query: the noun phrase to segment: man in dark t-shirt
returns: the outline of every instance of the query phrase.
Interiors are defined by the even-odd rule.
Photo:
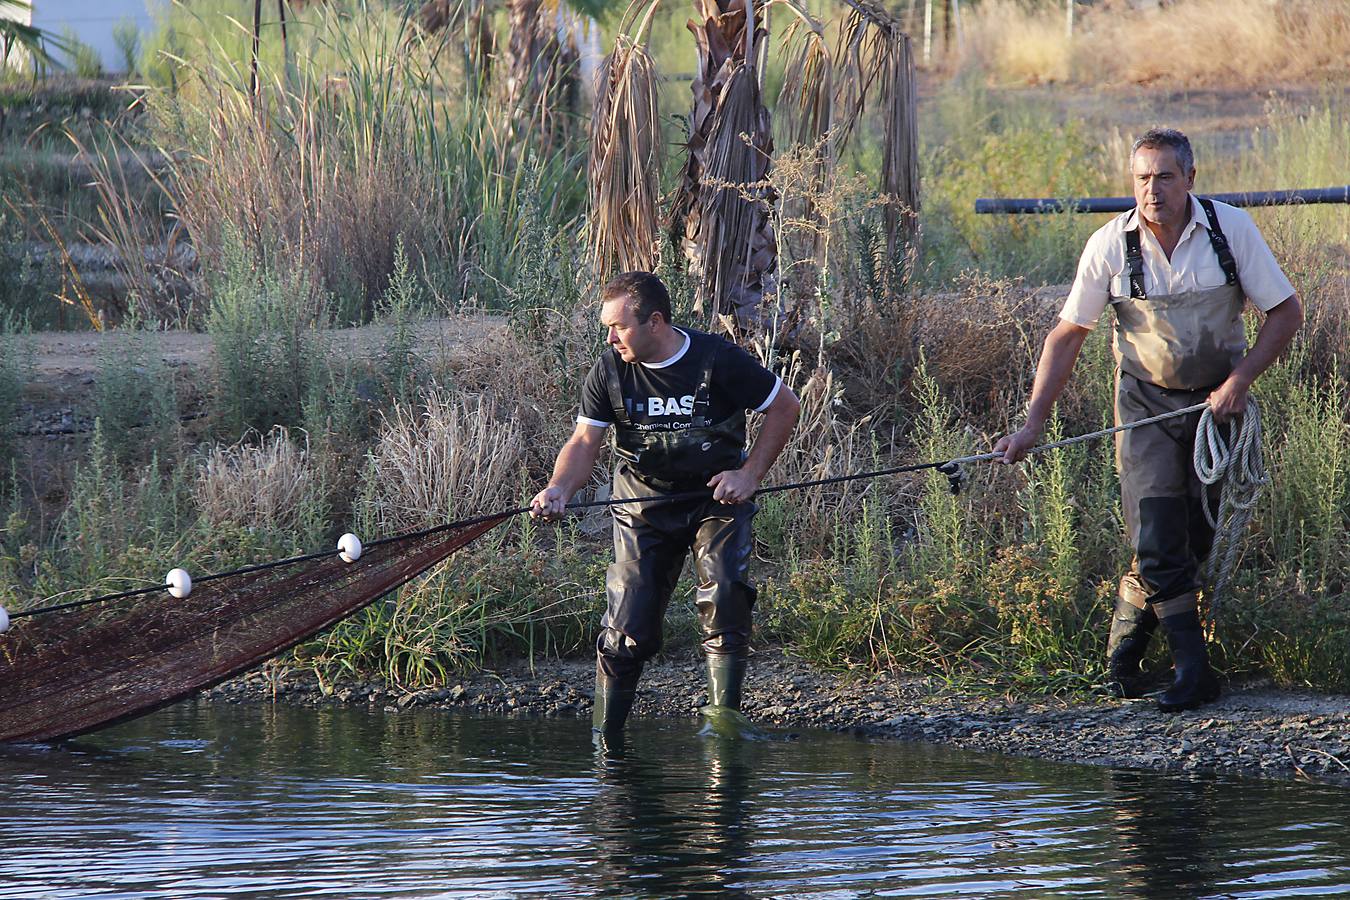
[[[708,668],[709,705],[738,708],[748,652],[755,590],[748,580],[754,493],[791,434],[800,406],[792,391],[741,348],[720,337],[671,325],[670,297],[661,281],[649,272],[629,272],[606,285],[600,317],[610,346],[587,375],[575,432],[560,451],[549,484],[531,502],[533,516],[553,518],[563,515],[566,503],[590,477],[611,426],[616,456],[612,495],[623,498],[664,498],[696,492],[698,496],[620,504],[613,507],[615,560],[607,572],[607,608],[598,640],[594,728],[607,735],[619,734],[632,704],[644,662],[660,649],[662,616],[691,546],[698,583],[696,599]],[[745,414],[750,409],[765,415],[755,444],[746,452]]]

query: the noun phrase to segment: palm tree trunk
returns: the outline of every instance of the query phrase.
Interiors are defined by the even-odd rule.
[[[773,148],[770,116],[761,95],[756,63],[759,43],[768,38],[753,0],[694,0],[695,17],[687,23],[696,43],[698,67],[692,86],[693,104],[689,121],[688,159],[672,211],[671,236],[685,256],[697,285],[695,308],[715,326],[736,334],[759,331],[770,317],[764,307],[766,295],[776,296],[777,251],[771,215],[776,195],[767,181]]]
[[[508,7],[508,30],[506,93],[515,128],[535,135],[544,147],[552,146],[564,137],[577,109],[579,94],[577,71],[579,55],[570,38],[561,36],[555,9],[540,0],[510,0]]]

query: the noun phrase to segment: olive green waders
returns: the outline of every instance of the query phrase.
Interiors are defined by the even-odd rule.
[[[1140,696],[1144,687],[1141,666],[1153,628],[1162,623],[1174,661],[1174,683],[1158,700],[1164,711],[1192,708],[1218,697],[1219,685],[1208,663],[1198,612],[1201,566],[1214,539],[1201,505],[1206,488],[1194,473],[1193,452],[1200,412],[1116,434],[1116,460],[1120,476],[1123,513],[1135,555],[1131,569],[1122,579],[1108,643],[1109,687],[1122,696]],[[1210,222],[1210,238],[1228,281],[1224,285],[1167,295],[1145,295],[1139,233],[1145,226],[1126,232],[1129,296],[1113,296],[1110,301],[1116,315],[1114,349],[1118,367],[1115,404],[1115,423],[1120,426],[1203,402],[1242,358],[1246,344],[1241,314],[1245,298],[1211,204],[1201,201]]]
[[[726,505],[708,498],[623,504],[613,507],[615,559],[606,572],[607,608],[597,642],[596,702],[593,723],[596,730],[611,735],[621,730],[632,704],[644,662],[662,648],[662,619],[688,552],[692,547],[697,584],[696,603],[709,670],[709,702],[738,708],[752,628],[751,614],[757,593],[748,580],[752,520],[757,508],[753,503]],[[638,498],[664,496],[704,485],[650,485],[621,462],[614,473],[614,495]]]

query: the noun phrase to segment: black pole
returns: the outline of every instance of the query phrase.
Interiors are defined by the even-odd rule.
[[[259,87],[258,80],[258,72],[260,45],[261,14],[262,0],[255,0],[253,13],[250,72],[250,95],[252,100],[256,105]]]
[[[1106,198],[1033,199],[991,198],[976,199],[974,211],[978,214],[1006,213],[1011,214],[1057,213],[1069,210],[1088,213],[1118,213],[1133,209],[1136,204],[1133,197],[1110,197]],[[1238,207],[1338,203],[1350,203],[1350,185],[1336,187],[1258,192],[1207,194],[1209,198]]]

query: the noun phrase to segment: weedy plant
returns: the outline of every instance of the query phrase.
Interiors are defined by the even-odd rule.
[[[0,315],[0,466],[7,466],[14,451],[20,422],[19,415],[23,386],[27,376],[27,369],[31,352],[23,330],[18,327],[13,317],[9,315]]]

